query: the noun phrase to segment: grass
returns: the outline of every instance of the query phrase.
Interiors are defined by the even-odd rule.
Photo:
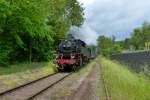
[[[106,100],[105,96],[106,98],[106,96],[104,88],[101,88],[105,86],[104,85],[102,79],[100,79],[99,82],[100,86],[99,84],[99,89],[101,100]]]
[[[103,72],[106,79],[108,83],[109,92],[111,97],[111,100],[150,100],[150,81],[148,77],[147,77],[143,74],[142,73],[138,74],[134,72],[129,70],[127,67],[127,66],[119,64],[118,62],[111,61],[105,58],[101,57],[98,59],[100,59],[101,71]],[[100,91],[102,91],[101,89]]]
[[[146,75],[150,78],[150,69],[148,65],[144,65],[142,66],[141,67],[142,71],[139,73],[144,73]]]
[[[43,62],[41,63],[30,63],[32,64],[26,63],[19,64],[8,66],[10,67],[0,67],[0,82],[1,86],[0,89],[3,88],[8,89],[6,88],[10,88],[16,86],[20,84],[26,83],[28,81],[34,80],[40,77],[46,76],[47,75],[51,73],[54,73],[54,64],[51,62]],[[92,67],[91,67],[93,63],[92,61],[91,63],[90,63],[84,67],[82,68],[78,71],[77,70],[77,74],[81,75],[90,71]]]
[[[94,62],[92,60],[89,64],[79,69],[80,70],[76,72],[78,72],[78,74],[83,74],[88,72],[91,71],[92,67]]]
[[[43,67],[48,65],[48,63],[47,62],[44,62],[40,63],[23,63],[7,66],[9,67],[0,67],[0,75],[6,75],[15,73],[20,72],[25,72],[23,71],[31,70]]]
[[[45,62],[43,63],[39,63],[25,64],[21,64],[13,65],[9,67],[5,68],[0,68],[0,81],[4,88],[14,87],[15,86],[19,84],[22,84],[28,81],[37,79],[38,78],[42,77],[54,72],[53,68],[54,64],[53,66],[52,62]],[[0,87],[1,89],[2,87],[2,86]]]

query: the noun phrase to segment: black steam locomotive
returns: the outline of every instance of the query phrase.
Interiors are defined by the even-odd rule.
[[[85,42],[79,39],[76,39],[72,36],[74,35],[69,34],[67,37],[67,39],[61,41],[61,42],[58,47],[56,51],[57,51],[55,60],[54,61],[57,65],[57,70],[61,71],[68,70],[74,70],[78,67],[80,67],[88,63],[91,58],[92,56],[93,58],[92,51],[91,49],[87,47]]]

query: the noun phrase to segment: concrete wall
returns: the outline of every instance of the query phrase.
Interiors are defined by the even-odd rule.
[[[126,64],[130,66],[136,71],[140,71],[141,70],[141,66],[147,65],[149,69],[150,67],[150,51],[142,51],[140,52],[135,52],[129,53],[115,54],[111,56],[113,57],[110,57],[114,60],[116,60],[122,63]]]

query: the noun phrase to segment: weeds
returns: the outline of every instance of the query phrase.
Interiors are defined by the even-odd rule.
[[[147,77],[143,74],[138,74],[129,70],[125,65],[122,65],[118,63],[108,60],[102,57],[99,59],[101,60],[100,62],[102,70],[105,75],[105,77],[108,82],[108,86],[110,94],[112,100],[150,100],[150,81],[148,77]]]

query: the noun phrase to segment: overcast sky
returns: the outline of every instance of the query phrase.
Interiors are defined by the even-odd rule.
[[[77,29],[75,30],[79,33],[78,36],[83,37],[80,39],[82,39],[88,43],[89,44],[96,44],[96,40],[99,35],[111,36],[114,35],[118,41],[126,38],[129,37],[134,28],[141,26],[143,22],[150,22],[150,0],[77,0],[80,2],[84,4],[85,12],[85,16],[86,20],[84,24],[81,28],[82,29]]]

